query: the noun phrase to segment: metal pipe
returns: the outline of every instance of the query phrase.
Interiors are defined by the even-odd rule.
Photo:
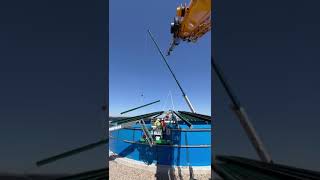
[[[183,121],[184,121],[191,130],[192,127],[192,123],[190,123],[188,119],[183,117],[178,113],[174,111],[172,112],[177,116]]]
[[[216,73],[218,77],[229,97],[232,102],[233,107],[232,108],[232,109],[240,120],[240,123],[244,129],[249,139],[256,151],[261,160],[265,162],[272,163],[272,161],[271,157],[264,146],[263,142],[262,141],[255,130],[248,116],[243,107],[241,107],[240,103],[236,97],[232,92],[230,87],[227,83],[227,82],[223,76],[222,72],[215,62],[212,56],[211,58],[211,62],[212,66]]]
[[[153,146],[162,147],[169,147],[186,148],[207,148],[211,147],[211,144],[204,144],[194,145],[190,145],[174,144],[155,144],[151,146],[155,147]],[[110,139],[112,139],[121,141],[132,144],[138,144],[145,145],[145,143],[144,142],[134,141],[126,140],[118,138],[117,138],[110,136]]]
[[[262,142],[250,120],[244,108],[240,107],[240,109],[236,109],[236,108],[233,109],[235,113],[238,117],[242,126],[244,129],[249,138],[257,153],[261,160],[265,162],[271,163],[272,161],[272,160],[269,154],[265,148],[263,143]]]
[[[117,123],[117,125],[118,125],[131,122],[137,121],[141,119],[148,118],[154,116],[163,114],[163,111],[157,111],[159,112],[155,112],[142,115],[131,117],[119,120],[112,121],[111,123]]]
[[[190,101],[183,90],[180,84],[172,70],[167,62],[166,58],[165,57],[159,47],[153,36],[150,31],[149,29],[148,32],[151,38],[155,45],[156,45],[157,49],[162,57],[162,58],[169,70],[180,89],[184,98],[187,103],[188,107],[190,108],[191,112],[195,113],[195,111]]]
[[[89,150],[99,146],[107,144],[109,141],[109,139],[104,139],[97,142],[86,145],[79,148],[74,149],[60,154],[58,155],[53,156],[37,162],[36,163],[37,166],[41,166],[58,160],[67,157]]]
[[[193,114],[194,112],[195,114],[195,111],[189,99],[186,94],[183,96],[188,105],[188,106]]]
[[[77,174],[64,177],[62,177],[55,180],[64,180],[79,179],[77,180],[82,179],[86,179],[93,178],[93,176],[98,176],[102,178],[104,175],[104,177],[108,176],[109,169],[108,168],[105,168],[101,169],[94,170],[78,173]]]
[[[137,109],[151,105],[157,103],[161,101],[159,100],[152,102],[138,107],[130,109],[126,111],[119,113],[121,114],[125,114],[125,113],[133,111]]]
[[[218,78],[222,84],[223,86],[223,87],[227,93],[234,106],[239,109],[240,107],[240,103],[236,97],[233,93],[229,85],[225,79],[222,72],[219,67],[215,62],[213,58],[212,56],[211,61],[212,66],[218,77]]]

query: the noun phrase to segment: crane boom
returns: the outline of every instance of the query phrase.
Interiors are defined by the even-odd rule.
[[[191,42],[196,42],[198,38],[202,37],[206,33],[211,30],[211,0],[191,0],[189,5],[182,5],[178,6],[176,12],[176,16],[173,23],[171,23],[171,34],[173,34],[173,39],[170,47],[167,52],[167,57],[176,45],[177,46],[180,42],[180,40]]]

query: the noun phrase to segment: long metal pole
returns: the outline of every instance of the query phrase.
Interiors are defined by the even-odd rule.
[[[36,163],[37,166],[41,166],[46,164],[51,163],[58,160],[74,155],[80,153],[94,148],[103,145],[108,144],[109,140],[110,139],[102,139],[102,140],[77,148],[60,154],[44,159],[37,162]]]
[[[148,32],[151,38],[155,45],[156,45],[157,49],[162,57],[162,58],[169,70],[180,89],[185,100],[187,104],[191,111],[191,112],[195,113],[195,111],[189,99],[183,90],[180,84],[172,70],[167,62],[167,61],[159,47],[153,36],[150,31],[149,29]]]
[[[120,113],[121,114],[125,114],[125,113],[133,111],[141,108],[144,107],[154,104],[160,102],[160,100],[158,100],[153,102],[152,102],[138,107],[134,108],[131,109]]]
[[[270,163],[272,162],[271,156],[269,154],[263,144],[262,141],[255,130],[245,110],[240,104],[236,97],[232,92],[230,87],[224,77],[220,69],[211,56],[211,60],[212,66],[223,86],[228,95],[232,102],[233,106],[232,110],[233,110],[239,119],[241,124],[250,140],[258,155],[262,161]]]

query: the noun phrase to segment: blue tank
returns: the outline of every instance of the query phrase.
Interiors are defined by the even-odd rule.
[[[191,130],[187,125],[180,123],[178,127],[169,125],[167,126],[169,133],[164,136],[169,141],[166,143],[154,144],[151,148],[148,143],[142,141],[143,131],[140,125],[133,125],[129,127],[110,132],[109,143],[110,151],[120,156],[150,164],[154,163],[155,164],[175,166],[211,166],[211,125],[204,122],[193,123]],[[146,122],[146,126],[150,128],[150,122]]]

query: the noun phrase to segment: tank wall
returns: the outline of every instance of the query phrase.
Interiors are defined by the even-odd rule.
[[[210,132],[211,124],[207,125],[195,125],[191,132],[188,127],[180,126],[183,129],[181,130],[176,129],[171,131],[170,136],[175,146],[165,145],[154,145],[151,147],[147,144],[140,143],[139,141],[143,133],[141,129],[137,128],[122,129],[114,131],[110,133],[109,146],[111,151],[121,156],[136,160],[145,162],[146,164],[157,163],[164,165],[168,165],[187,166],[190,164],[192,166],[211,166],[211,130]],[[203,147],[199,147],[200,144]],[[193,146],[191,147],[185,147],[187,146]]]

